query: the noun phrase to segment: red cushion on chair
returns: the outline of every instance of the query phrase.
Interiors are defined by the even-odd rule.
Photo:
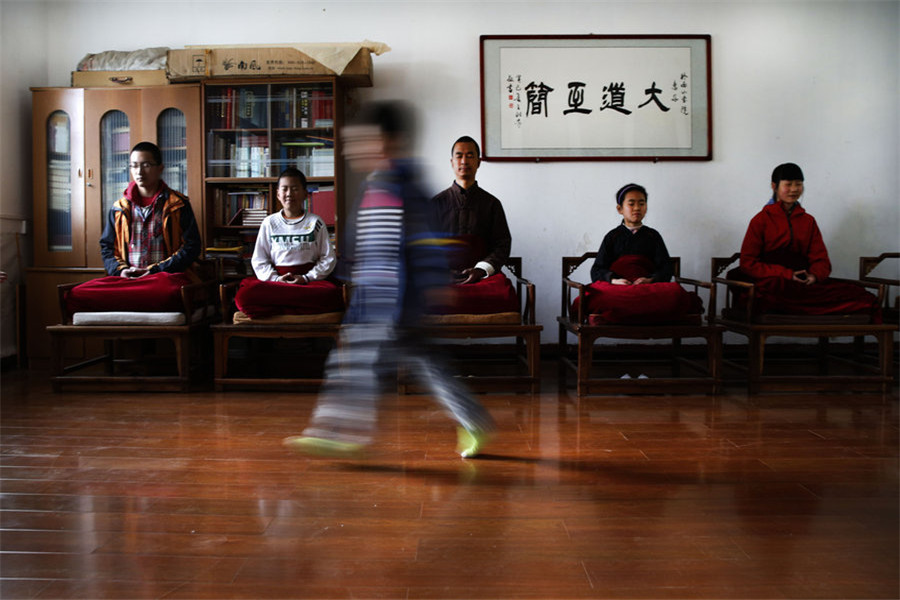
[[[502,273],[497,273],[475,283],[451,285],[448,289],[448,294],[438,303],[429,307],[429,312],[433,314],[487,314],[511,312],[519,312],[519,301],[511,281]]]
[[[67,292],[65,299],[69,314],[80,312],[131,311],[146,312],[166,312],[183,310],[183,303],[181,297],[181,287],[193,282],[189,276],[183,273],[169,273],[161,272],[138,278],[125,278],[117,276],[109,276],[89,281],[78,285]]]
[[[280,315],[301,315],[343,311],[343,296],[341,287],[330,281],[313,281],[307,284],[301,285],[270,281],[261,281],[252,277],[242,280],[235,297],[235,303],[238,309],[252,319]]]
[[[695,293],[686,291],[677,283],[672,282],[635,285],[616,285],[606,282],[594,282],[585,291],[587,313],[593,316],[592,321],[598,323],[634,324],[638,325],[682,322],[686,316],[700,314],[703,310],[702,299]],[[577,314],[579,298],[576,298],[572,308],[572,314]]]
[[[727,278],[755,283],[756,297],[754,307],[755,316],[763,313],[797,315],[815,315],[868,314],[874,323],[880,323],[882,319],[878,298],[861,285],[847,281],[837,281],[829,279],[809,285],[781,277],[769,277],[756,280],[746,275],[739,268],[729,271]],[[736,294],[735,307],[746,310],[747,293]]]

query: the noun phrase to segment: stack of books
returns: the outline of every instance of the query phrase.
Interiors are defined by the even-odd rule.
[[[265,208],[244,208],[242,212],[242,225],[246,227],[259,227],[264,219],[267,215],[267,212]]]

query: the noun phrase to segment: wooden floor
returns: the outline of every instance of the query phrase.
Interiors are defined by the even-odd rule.
[[[772,395],[751,399],[739,389],[718,397],[620,396],[582,400],[555,391],[555,365],[549,365],[547,391],[539,396],[494,394],[481,397],[500,424],[500,436],[480,461],[457,458],[453,424],[423,395],[385,400],[379,437],[368,459],[355,461],[313,460],[291,454],[280,445],[283,437],[302,431],[316,396],[309,394],[244,392],[175,394],[51,393],[44,373],[2,374],[2,464],[0,528],[0,598],[899,598],[900,586],[898,500],[898,404],[896,395]]]

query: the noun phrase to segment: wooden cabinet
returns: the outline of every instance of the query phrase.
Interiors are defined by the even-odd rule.
[[[170,187],[188,195],[199,222],[203,219],[201,149],[200,84],[187,84],[148,88],[109,89],[101,88],[42,88],[33,90],[35,261],[36,267],[102,267],[99,250],[99,241],[109,208],[119,199],[130,181],[128,163],[131,147],[140,141],[152,141],[162,148],[165,167],[163,178]]]
[[[309,210],[323,218],[335,240],[343,218],[342,181],[339,132],[342,122],[343,92],[339,79],[321,78],[208,80],[203,85],[205,219],[204,223],[209,257],[233,259],[222,262],[239,267],[235,273],[225,270],[224,276],[251,273],[246,263],[251,255],[260,222],[265,216],[280,209],[276,196],[277,177],[286,167],[296,167],[307,176],[309,195]]]
[[[93,88],[33,88],[33,178],[35,265],[26,275],[27,295],[29,299],[28,338],[28,358],[45,359],[49,354],[49,339],[43,327],[59,322],[55,285],[59,283],[84,280],[104,275],[99,243],[109,208],[122,194],[130,181],[128,166],[131,147],[140,141],[152,141],[161,147],[165,169],[162,176],[169,186],[188,195],[199,222],[203,223],[202,180],[202,129],[200,83],[154,87],[119,89]],[[30,302],[38,297],[51,300]]]

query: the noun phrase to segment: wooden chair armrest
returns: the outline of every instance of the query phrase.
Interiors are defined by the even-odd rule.
[[[865,277],[860,277],[858,281],[865,282],[877,283],[882,284],[886,286],[900,286],[900,280],[896,279],[889,279],[880,277],[864,276]]]
[[[723,284],[729,287],[736,287],[748,289],[752,289],[756,286],[752,283],[716,277],[712,280],[715,283]]]
[[[881,306],[884,300],[886,291],[886,286],[885,284],[857,279],[839,278],[830,278],[830,280],[835,281],[856,284],[865,288],[869,288],[876,291],[876,295],[878,299],[878,305]]]
[[[234,300],[236,292],[240,284],[241,280],[234,280],[219,284],[219,309],[224,322],[229,323],[231,322],[235,311]]]
[[[710,293],[710,307],[709,318],[715,318],[717,311],[716,301],[717,297],[716,284],[721,284],[726,286],[726,304],[733,293],[737,290],[745,290],[748,294],[747,298],[746,321],[750,322],[753,311],[753,307],[755,300],[755,285],[752,283],[734,280],[721,277],[714,277],[712,282],[713,286]]]
[[[517,277],[517,286],[525,288],[524,305],[522,309],[522,318],[523,324],[534,325],[536,318],[536,298],[535,287],[533,283],[526,279]]]
[[[578,282],[572,280],[564,276],[563,280],[563,284],[571,288],[576,289],[581,293],[586,286],[585,284]]]
[[[563,277],[563,285],[562,289],[563,293],[563,316],[568,314],[572,305],[572,299],[571,295],[573,290],[577,290],[579,300],[578,305],[577,323],[585,323],[585,291],[588,286],[582,283],[573,280],[568,277]]]
[[[679,276],[674,278],[674,282],[681,284],[692,285],[698,288],[700,287],[708,289],[712,289],[713,285],[712,283],[689,278]]]
[[[71,315],[68,314],[65,298],[67,292],[73,288],[80,284],[80,282],[72,282],[68,283],[57,285],[57,290],[58,304],[60,311],[60,323],[66,325],[71,324]]]
[[[215,302],[215,283],[214,279],[195,283],[188,284],[181,286],[181,295],[186,323],[190,323],[196,306],[213,303]]]
[[[706,312],[707,320],[711,320],[715,316],[716,304],[716,287],[713,283],[685,277],[677,276],[673,279],[678,284],[693,286],[695,295],[702,288],[709,290],[709,301],[706,308]]]

